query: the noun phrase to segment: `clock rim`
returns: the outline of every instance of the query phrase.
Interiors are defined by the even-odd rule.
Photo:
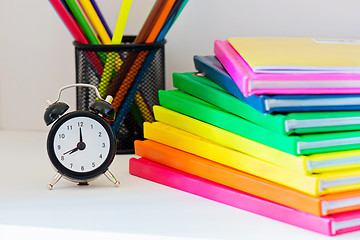
[[[47,142],[47,150],[49,158],[53,165],[63,176],[68,178],[71,180],[86,182],[91,180],[97,177],[105,172],[111,164],[115,156],[116,152],[116,138],[114,133],[110,125],[102,118],[96,114],[91,112],[81,110],[68,113],[63,116],[56,121],[51,128],[48,135]],[[56,157],[53,146],[55,134],[62,124],[66,122],[66,121],[76,117],[88,117],[100,123],[104,128],[109,136],[110,142],[109,154],[105,160],[100,166],[95,169],[91,171],[82,173],[73,171],[67,168],[61,164],[60,160]]]

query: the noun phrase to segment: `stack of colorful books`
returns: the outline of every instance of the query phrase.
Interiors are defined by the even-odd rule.
[[[195,56],[194,61],[197,72],[173,73],[173,83],[176,90],[159,91],[160,106],[154,106],[155,122],[144,124],[144,137],[148,140],[135,142],[135,153],[142,158],[130,160],[129,170],[131,174],[178,189],[261,215],[327,235],[335,235],[360,229],[360,94],[360,45],[355,41],[295,38],[233,38],[226,41],[215,41],[215,56]]]

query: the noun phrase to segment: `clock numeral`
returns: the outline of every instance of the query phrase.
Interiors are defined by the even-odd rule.
[[[84,166],[81,166],[81,170],[84,171],[85,167],[84,169]]]
[[[61,156],[60,158],[63,162],[65,160],[64,157],[65,156]]]
[[[70,126],[67,126],[67,130],[72,130],[72,125],[68,125]]]
[[[57,145],[57,149],[60,150],[61,149],[61,145]]]
[[[73,163],[70,163],[70,168],[73,168]]]
[[[78,127],[83,127],[83,122],[78,122]]]
[[[102,143],[102,147],[105,148],[106,144],[105,146],[105,143]]]
[[[94,161],[93,163],[92,161],[92,167],[95,167],[96,166]]]
[[[102,154],[101,155],[100,153],[99,158],[102,158]]]
[[[59,134],[59,138],[62,139],[66,138],[65,137],[65,134]]]
[[[94,127],[92,123],[91,125],[91,129],[95,128]]]
[[[100,137],[102,137],[102,132],[99,132],[98,135]]]

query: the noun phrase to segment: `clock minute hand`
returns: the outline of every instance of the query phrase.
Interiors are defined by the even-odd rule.
[[[83,142],[79,142],[77,145],[77,147],[62,154],[64,155],[69,153],[70,154],[71,154],[79,150],[81,151],[85,149],[86,148],[86,144]]]
[[[79,127],[80,131],[80,142],[83,142],[83,139],[81,127],[80,129]]]

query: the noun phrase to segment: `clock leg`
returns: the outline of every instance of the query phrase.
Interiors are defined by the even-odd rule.
[[[120,182],[118,182],[112,173],[108,170],[103,174],[116,186],[119,186],[120,184]]]
[[[52,183],[48,185],[48,189],[51,190],[52,190],[54,185],[59,181],[62,176],[58,171],[57,173],[54,177]]]

